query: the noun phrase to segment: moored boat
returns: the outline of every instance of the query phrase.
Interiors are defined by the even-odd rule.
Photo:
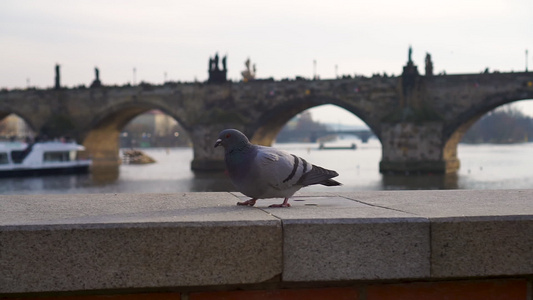
[[[356,150],[357,148],[356,144],[352,143],[351,146],[325,146],[324,143],[320,143],[319,148],[319,150]]]
[[[15,142],[6,142],[0,143],[0,177],[25,176],[51,174],[61,174],[84,173],[88,172],[92,161],[87,159],[83,160],[77,157],[77,152],[85,150],[84,146],[71,142],[57,142],[38,142],[30,144]]]

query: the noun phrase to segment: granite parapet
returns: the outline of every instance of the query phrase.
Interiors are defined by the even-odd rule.
[[[368,282],[416,280],[446,280],[456,278],[516,277],[533,276],[533,190],[497,190],[489,191],[390,191],[335,193],[299,193],[292,199],[290,208],[268,208],[269,204],[278,203],[279,199],[259,200],[254,208],[234,205],[246,197],[238,193],[122,194],[19,195],[3,196],[0,200],[0,295],[43,293],[52,293],[155,289],[180,289],[204,286],[219,289],[251,286],[297,284],[302,286],[328,282]]]

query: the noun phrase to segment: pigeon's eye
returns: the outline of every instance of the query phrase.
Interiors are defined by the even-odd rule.
[[[224,137],[228,138],[232,135],[230,134],[226,134],[226,136]]]

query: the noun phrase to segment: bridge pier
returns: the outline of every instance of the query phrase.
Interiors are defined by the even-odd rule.
[[[382,125],[381,133],[382,153],[382,160],[380,163],[380,173],[394,172],[409,173],[415,172],[447,174],[455,172],[459,169],[460,163],[456,156],[458,139],[451,140],[447,143],[443,143],[443,123],[438,121],[428,121],[424,122],[412,122],[386,123]]]
[[[214,148],[214,145],[220,131],[225,128],[232,128],[243,129],[238,127],[216,124],[214,125],[196,126],[191,130],[189,132],[191,139],[194,141],[193,148],[194,157],[191,163],[191,170],[196,171],[221,171],[225,170],[224,155],[224,151],[219,148]]]

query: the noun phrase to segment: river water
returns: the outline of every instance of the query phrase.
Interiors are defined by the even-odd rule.
[[[313,186],[305,188],[305,191],[333,191],[338,192],[364,190],[446,189],[524,189],[533,188],[533,143],[503,145],[481,144],[472,145],[460,144],[458,148],[459,157],[461,161],[461,169],[457,174],[447,175],[388,175],[380,174],[378,169],[381,156],[381,144],[373,138],[366,145],[357,140],[346,139],[335,142],[336,146],[348,146],[355,142],[358,150],[318,150],[317,144],[278,144],[274,146],[302,157],[311,163],[335,170],[340,174],[336,179],[344,184],[338,187]],[[154,164],[142,165],[121,165],[118,176],[111,174],[92,174],[51,176],[20,178],[0,178],[0,194],[55,194],[78,193],[169,193],[215,191],[235,191],[224,172],[194,173],[189,169],[193,154],[191,148],[152,148],[143,150],[158,162]]]

